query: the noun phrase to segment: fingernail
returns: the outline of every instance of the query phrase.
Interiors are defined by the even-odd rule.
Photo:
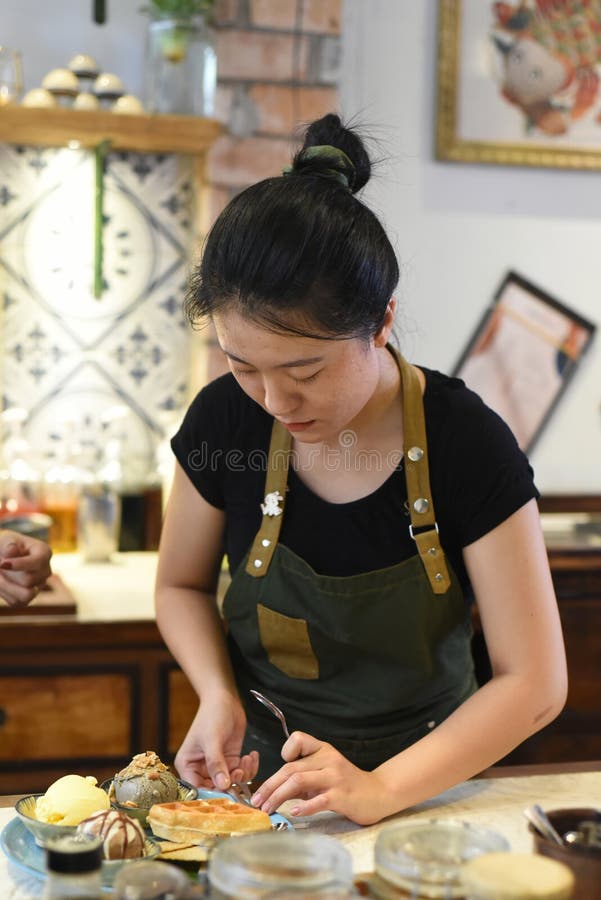
[[[296,816],[300,814],[302,812],[301,811],[300,807],[295,807],[290,810],[290,815]]]
[[[218,773],[215,779],[215,782],[218,788],[225,790],[229,786],[229,782],[227,778],[223,773]]]
[[[18,548],[18,544],[16,542],[12,541],[5,545],[5,552],[11,552]]]
[[[259,808],[262,802],[262,797],[258,792],[251,797],[251,801],[252,805]]]
[[[271,807],[269,802],[266,802],[261,808],[262,810],[268,814],[272,813],[271,812]]]

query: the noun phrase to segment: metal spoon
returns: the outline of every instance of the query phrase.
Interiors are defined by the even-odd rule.
[[[250,692],[253,697],[267,708],[275,717],[279,719],[286,737],[289,738],[290,736],[285,717],[280,708],[258,691],[251,689]]]
[[[538,804],[534,804],[524,810],[524,815],[533,826],[539,834],[548,839],[553,841],[561,846],[565,846],[565,842],[561,836],[557,831],[549,819],[546,814]]]

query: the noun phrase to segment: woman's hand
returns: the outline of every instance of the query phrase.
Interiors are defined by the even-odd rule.
[[[27,536],[6,530],[0,532],[0,595],[10,606],[23,606],[28,604],[45,584],[47,579],[51,575],[50,560],[52,553],[47,543]]]
[[[387,787],[375,773],[367,772],[356,767],[331,745],[302,732],[295,731],[282,747],[282,757],[288,762],[262,785],[252,798],[253,805],[271,814],[287,800],[300,799],[290,812],[294,815],[310,815],[327,810],[335,811],[362,825],[372,824],[398,810]]]
[[[221,695],[210,700],[203,701],[175,758],[175,766],[181,778],[199,787],[224,790],[233,782],[251,781],[257,775],[259,758],[255,750],[241,758],[240,753],[246,727],[246,717],[240,701],[230,695]]]

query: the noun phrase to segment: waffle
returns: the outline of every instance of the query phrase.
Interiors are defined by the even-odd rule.
[[[215,798],[208,800],[178,801],[152,805],[148,815],[148,822],[155,836],[179,842],[202,842],[207,835],[225,835],[235,833],[245,833],[271,829],[272,825],[269,815],[261,810],[223,798]]]

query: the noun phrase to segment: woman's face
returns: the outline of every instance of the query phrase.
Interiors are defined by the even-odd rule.
[[[381,377],[381,354],[377,351],[385,345],[391,326],[385,325],[377,337],[368,341],[357,338],[326,340],[276,333],[248,320],[232,308],[214,315],[213,319],[219,343],[227,358],[231,370],[243,390],[272,416],[280,421],[301,442],[312,443],[335,440],[342,431],[359,425],[362,414],[375,394]]]

